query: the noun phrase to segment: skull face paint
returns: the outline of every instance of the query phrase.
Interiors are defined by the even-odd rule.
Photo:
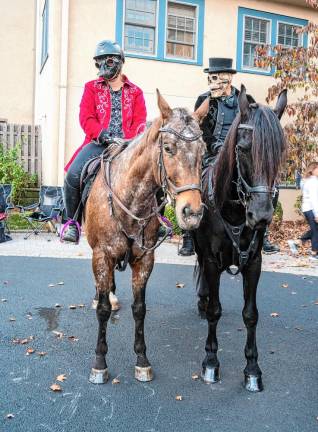
[[[112,80],[116,78],[118,78],[117,77],[121,71],[123,62],[119,56],[112,55],[114,56],[110,56],[100,57],[95,59],[95,66],[99,69],[98,76],[103,78],[107,80]]]
[[[208,78],[208,82],[211,94],[213,98],[230,95],[231,91],[232,75],[233,74],[224,72],[225,73],[209,73]]]

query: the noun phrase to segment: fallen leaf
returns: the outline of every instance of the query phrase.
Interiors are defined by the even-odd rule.
[[[76,309],[77,306],[75,305],[69,305],[69,309]]]
[[[73,342],[74,340],[74,342],[79,340],[77,337],[73,336],[68,336],[68,339]]]
[[[32,313],[30,312],[28,313],[27,313],[26,317],[28,320],[32,320],[33,318]]]
[[[12,317],[9,317],[9,321],[16,321],[16,319],[13,315]]]
[[[269,315],[272,317],[277,317],[280,315],[276,312],[274,312]]]
[[[273,354],[276,352],[272,350],[268,353]]]
[[[56,284],[58,285],[64,285],[64,283],[65,282],[61,281]]]
[[[64,382],[67,378],[65,374],[62,374],[58,375],[55,379],[55,380],[60,382]]]
[[[58,384],[52,384],[50,387],[51,390],[55,392],[61,392],[62,390],[61,386]]]
[[[194,380],[198,380],[199,378],[199,374],[197,373],[192,373],[192,379]]]
[[[85,306],[85,304],[78,304],[77,306],[80,308],[84,308]]]
[[[55,330],[51,332],[58,338],[63,338],[64,334],[62,332],[56,331]]]
[[[176,288],[183,288],[186,286],[184,285],[186,284],[177,282],[176,284]]]
[[[121,381],[117,378],[115,378],[112,380],[112,384],[119,384],[120,382]]]
[[[286,283],[284,283],[280,286],[282,286],[282,288],[288,288],[288,284]]]
[[[3,281],[3,284],[6,285],[10,282],[8,281]]]
[[[10,413],[6,415],[6,418],[9,419],[13,419],[15,417],[14,414]]]
[[[26,355],[30,355],[34,353],[36,351],[34,349],[30,347],[30,349],[29,347],[26,351]]]
[[[2,297],[1,302],[5,303],[3,302],[7,302],[7,299],[3,298]]]
[[[55,306],[57,308],[61,308],[62,306],[60,304],[56,303]]]
[[[237,331],[241,332],[242,330],[243,332],[243,328],[237,328]]]
[[[178,395],[174,398],[178,401],[182,401],[183,399],[182,395]]]
[[[23,344],[27,344],[29,341],[29,339],[28,338],[20,340],[20,344],[25,345]]]
[[[50,287],[54,287],[56,285],[52,283],[51,283],[47,286]]]
[[[301,331],[304,329],[301,327],[295,327],[296,330]]]
[[[298,293],[294,291],[291,292],[292,295],[296,295]]]
[[[47,355],[47,352],[39,351],[35,353],[40,357],[44,357],[43,356]]]
[[[318,300],[313,303],[316,305],[318,305]]]

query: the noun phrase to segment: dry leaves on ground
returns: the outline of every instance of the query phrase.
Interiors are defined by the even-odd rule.
[[[176,284],[176,288],[184,288],[185,286],[185,284],[183,283],[177,282]]]
[[[115,378],[112,380],[112,384],[119,384],[120,382],[121,381],[117,378]]]
[[[56,381],[63,382],[67,379],[67,376],[65,374],[62,374],[58,375],[55,379]]]
[[[73,310],[77,308],[77,306],[75,305],[69,305],[69,309],[72,309]]]
[[[44,357],[46,354],[47,356],[47,352],[41,351],[37,351],[36,354],[40,357]]]
[[[16,319],[14,316],[10,316],[12,317],[9,317],[9,321],[13,322],[17,320]]]
[[[30,349],[29,347],[26,351],[26,355],[30,355],[34,353],[35,351],[35,349],[34,349],[30,347]]]
[[[175,399],[177,400],[175,401],[182,401],[183,400],[183,396],[181,395],[176,395]]]
[[[12,419],[16,416],[12,413],[10,413],[6,415],[6,418],[8,419]]]
[[[283,287],[281,288],[288,288],[289,285],[287,283],[283,283],[281,286]]]
[[[277,312],[273,312],[269,315],[272,317],[279,317],[279,314]]]
[[[58,384],[55,383],[51,385],[50,388],[52,391],[57,392],[61,392],[62,390],[61,386]]]
[[[192,380],[198,380],[199,378],[199,374],[195,372],[196,373],[192,373]]]
[[[72,336],[68,336],[68,340],[72,341],[73,342],[77,341],[80,339],[75,336],[71,335]]]
[[[61,332],[53,330],[52,333],[58,338],[63,338],[64,334]]]
[[[309,228],[307,223],[303,220],[299,220],[297,221],[285,221],[278,223],[273,222],[270,226],[270,241],[274,243],[279,245],[281,252],[287,253],[292,255],[288,244],[288,240],[298,240]],[[308,253],[308,249],[311,245],[308,243],[304,245],[300,243],[301,244],[297,245],[298,255],[306,256]]]

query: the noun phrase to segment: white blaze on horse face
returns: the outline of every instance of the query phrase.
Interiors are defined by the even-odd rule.
[[[231,91],[232,75],[231,73],[212,73],[208,74],[208,82],[211,94],[212,97],[215,98],[229,95]]]

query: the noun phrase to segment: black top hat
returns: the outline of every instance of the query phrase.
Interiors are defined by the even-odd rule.
[[[232,59],[228,58],[209,58],[209,67],[204,69],[205,74],[206,73],[220,73],[225,72],[235,74],[236,70],[232,68]]]

